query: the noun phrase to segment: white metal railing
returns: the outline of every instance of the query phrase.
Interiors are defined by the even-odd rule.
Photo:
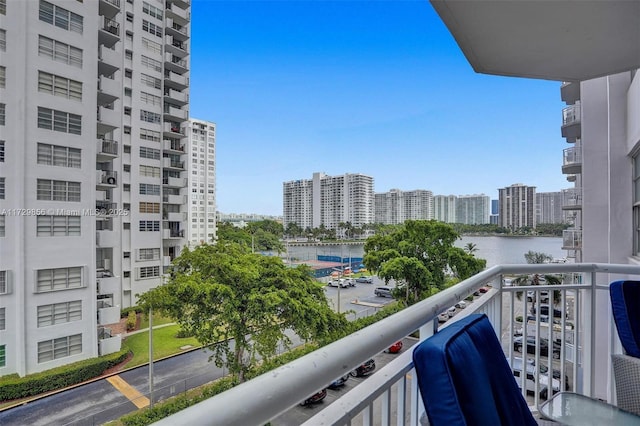
[[[579,103],[577,104],[566,107],[562,110],[562,125],[565,126],[570,125],[576,123],[580,123],[581,117],[581,107]]]
[[[200,424],[205,425],[263,425],[299,403],[302,395],[310,395],[327,386],[328,382],[343,375],[416,330],[420,330],[420,338],[424,339],[433,334],[439,314],[488,284],[493,287],[448,321],[444,326],[474,312],[486,312],[512,365],[516,356],[524,359],[522,369],[527,370],[527,345],[520,354],[513,351],[514,334],[521,333],[524,343],[529,338],[548,339],[549,357],[542,356],[540,344],[535,345],[533,357],[536,380],[531,406],[535,407],[541,398],[540,392],[544,384],[541,368],[546,367],[547,388],[565,389],[565,374],[570,390],[592,396],[595,388],[595,321],[605,322],[614,330],[610,317],[596,319],[596,291],[608,289],[609,281],[640,275],[640,266],[605,264],[565,264],[499,265],[488,269],[394,315],[281,367],[157,422],[158,425]],[[415,380],[409,380],[410,374],[415,377],[410,351],[406,351],[362,383],[307,421],[306,425],[344,425],[361,418],[363,425],[390,424],[396,417],[396,424],[418,425],[423,409]],[[553,291],[559,291],[560,313],[554,324],[554,304],[550,303],[546,327],[541,307],[546,297],[553,298]],[[509,276],[511,283],[518,282],[517,277],[536,274],[541,286],[503,286],[504,278]],[[550,275],[563,276],[567,281],[559,285],[549,285],[544,279]],[[520,381],[522,392],[527,395],[526,374],[521,374]],[[529,309],[534,302],[537,308],[532,321],[528,321]],[[614,339],[609,339],[609,354],[617,351]],[[553,369],[560,370],[559,383],[554,385]],[[553,356],[555,340],[559,342],[557,360]],[[523,316],[521,326],[514,320],[519,316]],[[392,393],[396,394],[396,404],[392,403]],[[549,389],[548,398],[557,389]]]

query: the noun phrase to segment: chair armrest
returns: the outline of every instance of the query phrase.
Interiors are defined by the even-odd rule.
[[[617,354],[612,356],[612,363],[614,372],[617,402],[617,407],[640,416],[640,359],[625,355]]]

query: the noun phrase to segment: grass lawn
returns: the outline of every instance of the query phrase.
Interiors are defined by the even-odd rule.
[[[185,351],[181,347],[188,345],[195,347],[200,346],[199,342],[193,337],[183,338],[177,338],[175,337],[180,328],[178,325],[173,325],[153,330],[153,358],[158,359]],[[123,342],[123,346],[130,349],[134,355],[130,362],[126,363],[126,368],[134,367],[149,362],[149,336],[148,331],[143,332],[128,336]]]
[[[154,327],[160,325],[175,322],[172,318],[163,317],[157,314],[153,314],[153,323]],[[149,327],[148,315],[146,314],[142,314],[140,320],[140,329],[144,329]]]

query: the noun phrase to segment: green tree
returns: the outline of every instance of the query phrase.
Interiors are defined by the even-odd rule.
[[[454,246],[454,242],[459,238],[459,234],[450,225],[433,220],[409,220],[402,225],[394,227],[392,231],[385,233],[380,233],[368,238],[365,244],[364,264],[370,270],[375,272],[386,281],[393,279],[397,282],[396,298],[403,299],[406,304],[412,304],[445,288],[447,274],[451,274],[460,279],[465,279],[485,268],[486,261],[468,254],[462,249]]]
[[[201,245],[191,251],[185,248],[173,264],[168,283],[158,287],[140,296],[140,304],[145,310],[150,308],[176,319],[184,331],[195,336],[202,345],[212,351],[212,358],[219,367],[225,366],[241,383],[259,358],[269,359],[275,355],[280,342],[287,348],[292,344],[284,331],[292,330],[303,340],[320,339],[339,334],[342,329],[349,326],[345,318],[333,312],[329,306],[322,288],[311,276],[307,267],[287,268],[278,257],[270,257],[253,254],[246,246],[226,241],[220,241],[215,245]]]
[[[284,232],[286,236],[288,236],[292,238],[302,235],[303,231],[303,230],[300,226],[293,222],[289,222],[291,223],[288,223]]]
[[[469,243],[466,244],[464,248],[465,252],[471,255],[478,250],[477,247],[478,246],[474,243],[469,242]]]

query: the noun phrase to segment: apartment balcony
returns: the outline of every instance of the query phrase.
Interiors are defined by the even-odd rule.
[[[109,18],[114,18],[120,11],[120,0],[99,0],[99,15]]]
[[[577,178],[576,174],[570,174],[566,176],[566,180],[569,182],[575,182]]]
[[[119,23],[112,19],[104,17],[100,25],[98,32],[99,39],[99,44],[111,48],[120,40],[120,27]]]
[[[108,48],[101,44],[98,48],[98,74],[105,76],[110,76],[114,74],[120,67],[121,57],[115,50]]]
[[[98,333],[98,355],[101,356],[120,351],[122,339],[120,334],[112,336],[110,329],[104,327],[100,327]]]
[[[115,212],[117,208],[117,204],[110,201],[96,200],[96,214],[99,216],[111,216],[115,215]]]
[[[171,0],[172,3],[177,6],[183,9],[184,9],[188,8],[191,4],[191,0]]]
[[[581,173],[582,167],[582,154],[581,145],[575,145],[574,147],[563,149],[563,157],[562,174],[576,174]]]
[[[573,105],[580,100],[580,82],[562,82],[560,90],[561,90],[561,100],[567,104]]]
[[[170,256],[163,256],[163,266],[166,267],[170,266],[172,261]]]
[[[180,91],[186,89],[189,85],[187,77],[165,69],[164,78],[165,87],[178,90]]]
[[[98,91],[97,95],[98,105],[104,106],[112,103],[119,98],[118,94],[120,89],[120,85],[113,79],[108,78],[101,74],[98,78]]]
[[[165,100],[170,102],[181,106],[186,105],[189,101],[188,94],[180,91],[168,88],[164,88],[164,94]]]
[[[112,306],[108,303],[101,300],[97,300],[98,310],[97,309],[98,316],[98,325],[114,324],[120,322],[120,307],[116,306]]]
[[[171,188],[182,188],[186,187],[187,183],[187,182],[186,178],[167,177],[163,177],[163,186]]]
[[[178,74],[181,75],[188,71],[188,64],[186,60],[178,56],[174,55],[167,50],[164,55],[165,55],[165,61],[164,59],[165,68]]]
[[[118,157],[118,143],[112,140],[103,138],[99,138],[97,141],[97,162],[105,162],[110,161],[117,157]]]
[[[177,154],[184,154],[185,152],[185,147],[184,143],[180,143],[180,141],[164,140],[163,143],[163,148],[165,152],[169,152]]]
[[[187,216],[186,212],[168,212],[164,214],[163,215],[163,220],[166,220],[170,222],[182,222],[186,221],[187,217]]]
[[[562,208],[564,210],[582,210],[582,188],[571,188],[562,190],[562,197],[563,201]]]
[[[172,169],[180,171],[186,170],[184,168],[184,161],[175,160],[167,157],[166,156],[163,160],[162,164],[163,168],[168,169]]]
[[[582,250],[582,230],[573,229],[563,230],[563,241],[562,250]]]
[[[183,8],[179,7],[184,5],[185,1],[180,2],[178,1],[166,1],[165,4],[166,5],[165,14],[166,17],[172,19],[176,23],[183,26],[188,24],[190,19],[190,15],[189,11],[185,10],[188,4]]]
[[[173,239],[179,239],[184,238],[184,230],[174,229],[163,229],[163,238],[164,240]]]
[[[97,230],[96,233],[96,247],[101,248],[113,248],[118,244],[120,235],[112,230]]]
[[[562,124],[561,131],[562,137],[566,138],[568,142],[575,142],[581,137],[581,106],[580,103],[566,107],[562,111]]]
[[[172,123],[167,122],[163,123],[163,132],[164,136],[174,138],[185,138],[184,130],[180,127],[179,123]]]
[[[105,106],[97,106],[97,134],[105,134],[110,132],[114,130],[119,127],[120,117],[118,113],[113,108],[109,108]]]
[[[596,339],[597,328],[613,329],[613,322],[608,310],[599,309],[602,299],[608,300],[608,282],[630,276],[640,276],[640,267],[628,265],[566,263],[531,265],[500,265],[493,267],[400,312],[279,368],[208,399],[158,422],[159,426],[178,424],[264,424],[277,421],[278,416],[299,404],[304,397],[317,391],[416,330],[420,331],[420,341],[429,338],[435,330],[447,327],[472,313],[485,313],[493,325],[506,357],[512,361],[525,354],[514,351],[514,335],[519,332],[525,342],[530,335],[538,343],[543,338],[558,342],[557,358],[542,356],[540,346],[536,344],[534,353],[526,356],[549,371],[557,370],[560,379],[551,384],[560,391],[570,391],[616,404],[612,381],[606,374],[596,376],[595,371],[611,371],[611,354],[621,353],[620,345],[612,339]],[[421,425],[424,411],[412,359],[412,349],[407,349],[348,392],[335,392],[337,400],[317,406],[297,421],[304,426],[321,425]],[[502,286],[504,276],[535,274],[552,274],[566,278],[562,285],[519,286]],[[540,314],[540,308],[528,316],[534,302],[539,306],[544,294],[559,292],[561,316],[549,323],[549,316]],[[441,326],[438,321],[438,314],[469,296],[486,284],[492,286],[488,292],[478,297]],[[536,414],[538,404],[544,401],[540,394],[542,379],[534,380],[533,395],[527,395],[526,374],[517,379],[531,410]],[[246,395],[260,395],[260,398],[246,398]],[[528,323],[518,322],[524,317]]]
[[[186,195],[182,195],[164,194],[163,197],[163,202],[169,204],[182,205],[186,204],[187,200],[187,199]]]
[[[179,122],[188,120],[188,111],[181,108],[172,106],[169,104],[165,104],[163,108],[163,112],[164,120],[178,121]]]
[[[187,49],[188,49],[188,43],[174,38],[170,35],[165,35],[165,52],[169,52],[177,57],[182,58],[186,57],[189,53]]]
[[[186,25],[181,25],[176,22],[172,19],[167,17],[165,20],[165,34],[171,35],[175,39],[181,41],[185,41],[189,39],[188,29]]]
[[[116,187],[118,183],[117,175],[117,171],[101,170],[96,170],[97,176],[96,189],[102,190]]]

